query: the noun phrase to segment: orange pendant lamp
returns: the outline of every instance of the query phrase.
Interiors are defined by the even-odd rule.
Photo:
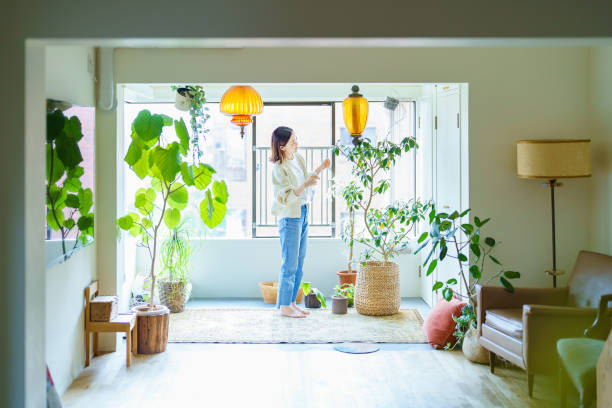
[[[231,122],[235,124],[241,128],[241,137],[244,138],[244,127],[252,123],[252,116],[262,113],[263,107],[263,103],[260,95],[252,86],[237,85],[229,88],[222,97],[220,104],[220,109],[222,113],[233,116]]]
[[[355,145],[359,144],[359,139],[366,126],[368,115],[368,101],[359,93],[359,87],[355,84],[352,88],[352,92],[343,102],[343,111],[344,121],[348,131],[353,138],[353,144]]]

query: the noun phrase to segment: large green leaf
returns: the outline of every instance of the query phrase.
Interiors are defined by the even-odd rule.
[[[150,167],[149,166],[149,158],[150,150],[143,150],[141,155],[137,162],[132,166],[132,169],[135,173],[141,180],[149,174]]]
[[[144,142],[137,138],[133,138],[131,142],[125,157],[124,160],[128,165],[133,166],[139,161],[143,153],[146,149],[145,148]]]
[[[74,178],[66,178],[64,181],[64,185],[63,185],[65,190],[71,192],[77,192],[82,188],[82,184],[80,179],[76,178],[72,177]]]
[[[169,145],[165,148],[158,146],[154,147],[149,155],[149,165],[154,175],[168,182],[172,182],[176,177],[180,170],[181,160],[179,152],[179,144],[175,142]]]
[[[200,205],[200,214],[203,221],[208,227],[212,229],[219,225],[223,220],[225,216],[227,209],[226,205],[222,203],[217,200],[213,200],[209,189],[208,191],[207,189],[205,197],[202,201]]]
[[[153,210],[154,208],[154,204],[150,201],[147,198],[145,193],[136,194],[135,205],[136,208],[141,214],[146,215],[150,214]]]
[[[210,166],[203,163],[198,166],[193,166],[193,175],[195,187],[200,190],[204,190],[208,186],[212,180],[212,176],[216,171]]]
[[[189,136],[188,131],[183,119],[181,117],[180,121],[174,120],[175,132],[180,141],[180,151],[181,155],[185,155],[189,148]]]
[[[186,163],[188,162],[182,162],[181,165],[180,172],[181,170],[182,179],[185,185],[189,186],[193,186],[195,184],[194,181],[193,168]]]
[[[56,145],[56,149],[58,156],[66,168],[70,169],[76,166],[83,161],[83,160],[77,141],[73,135],[69,135],[65,132],[61,132],[58,136],[55,141]]]
[[[83,136],[81,122],[77,116],[72,116],[65,122],[65,126],[64,131],[70,138],[77,142],[81,140]]]
[[[80,200],[78,196],[74,194],[68,194],[66,198],[66,206],[72,208],[78,209],[80,206]]]
[[[48,226],[54,230],[56,230],[56,231],[60,229],[60,225],[63,225],[64,220],[64,216],[63,211],[60,211],[56,210],[55,213],[55,217],[53,211],[49,210],[46,217]],[[57,217],[57,222],[56,220]]]
[[[222,204],[226,204],[228,199],[228,194],[227,187],[224,181],[215,181],[213,184],[213,192],[216,200]]]
[[[77,224],[79,230],[86,230],[92,227],[94,221],[93,216],[82,216],[78,219]]]
[[[480,268],[476,265],[472,265],[469,269],[469,270],[471,274],[474,279],[480,279],[482,275],[481,274]]]
[[[57,182],[64,174],[65,168],[63,164],[60,160],[57,154],[57,151],[52,148],[51,144],[47,144],[46,148],[47,152],[46,161],[46,175],[48,182],[53,183]],[[50,174],[52,170],[52,174]]]
[[[92,190],[88,188],[79,190],[78,195],[80,205],[79,207],[79,211],[82,215],[88,213],[93,205],[93,197]]]
[[[188,192],[186,187],[182,184],[172,185],[172,191],[168,197],[168,202],[169,206],[178,210],[182,210],[187,206],[188,202]]]
[[[164,214],[164,222],[165,224],[168,229],[174,229],[179,224],[181,217],[180,211],[176,209],[172,208],[166,210]]]
[[[64,131],[65,123],[66,119],[61,110],[57,109],[51,113],[47,114],[47,142],[49,143],[53,141]]]
[[[144,142],[157,141],[162,132],[162,130],[164,123],[162,115],[151,115],[150,111],[146,110],[141,110],[138,114],[133,123],[133,128],[139,138]]]

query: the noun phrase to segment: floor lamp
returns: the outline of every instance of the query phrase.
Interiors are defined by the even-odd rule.
[[[563,178],[590,177],[591,173],[590,152],[590,140],[586,139],[579,140],[573,139],[551,139],[549,140],[522,140],[517,142],[517,174],[519,178],[541,179],[548,180],[541,186],[550,187],[552,216],[552,246],[553,264],[551,269],[545,272],[553,277],[553,288],[557,283],[557,276],[565,272],[557,269],[556,260],[555,213],[555,188],[563,185],[556,180]]]

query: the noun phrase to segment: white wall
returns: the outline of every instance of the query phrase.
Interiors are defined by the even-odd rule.
[[[60,394],[66,389],[84,366],[84,330],[83,311],[84,289],[96,276],[96,243],[75,252],[67,261],[48,267],[46,271],[46,355],[49,368]],[[76,104],[90,106],[94,106],[94,87],[93,72],[88,72],[88,60],[94,56],[92,47],[72,46],[55,46],[46,48],[46,67],[45,71],[46,97],[70,102]],[[46,242],[47,259],[51,254],[58,255],[54,249],[58,242]],[[94,198],[97,193],[94,188]],[[96,223],[100,220],[96,217]]]
[[[272,238],[260,238],[256,239],[241,239],[193,240],[192,244],[196,252],[193,258],[193,270],[191,276],[193,287],[192,297],[203,298],[261,297],[258,282],[269,281],[278,281],[281,262],[280,240]],[[327,296],[332,296],[335,285],[339,282],[336,272],[346,269],[348,253],[342,240],[326,238],[309,238],[308,243],[308,254],[305,261],[303,281],[310,281]],[[397,259],[401,272],[400,284],[402,297],[417,297],[421,295],[418,281],[418,256],[402,256]],[[138,249],[136,267],[139,273],[148,273],[150,259],[146,251]]]
[[[590,117],[592,145],[592,183],[590,217],[591,215],[591,249],[612,255],[612,47],[591,48],[589,54],[589,87]]]
[[[392,82],[396,83],[467,82],[469,86],[469,145],[470,205],[475,216],[494,218],[487,231],[503,243],[498,254],[505,266],[523,272],[519,286],[552,286],[551,279],[543,273],[551,267],[550,207],[548,191],[537,182],[516,178],[515,142],[520,139],[539,138],[574,138],[585,134],[587,126],[587,48],[502,48],[442,48],[284,49],[118,49],[115,55],[116,80],[120,83],[150,82],[157,83],[198,82],[244,82],[249,83],[304,82]],[[557,191],[557,259],[559,268],[571,270],[578,250],[589,247],[589,180],[569,180]],[[560,284],[565,285],[566,275],[561,277]]]
[[[47,276],[46,293],[47,302],[46,313],[46,349],[47,363],[58,391],[61,395],[83,368],[85,359],[84,340],[84,288],[95,279],[95,242],[77,252],[67,261],[49,267],[46,272]]]

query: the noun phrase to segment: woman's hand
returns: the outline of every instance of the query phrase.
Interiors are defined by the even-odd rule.
[[[329,158],[326,158],[322,163],[320,167],[323,170],[329,168],[331,164],[331,162]]]
[[[318,182],[319,178],[318,176],[313,174],[305,181],[304,185],[307,187],[314,186]]]

